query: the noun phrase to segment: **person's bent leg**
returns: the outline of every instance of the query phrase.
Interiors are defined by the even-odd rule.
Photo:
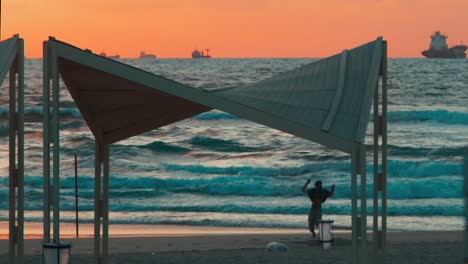
[[[315,226],[315,221],[316,221],[314,217],[314,209],[311,207],[308,218],[308,224],[309,230],[312,234],[314,238],[316,235],[314,230]]]
[[[313,208],[312,211],[312,228],[313,230],[316,226],[318,229],[318,221],[321,220],[322,216],[321,208]],[[316,236],[315,232],[313,232],[313,236],[315,237]]]

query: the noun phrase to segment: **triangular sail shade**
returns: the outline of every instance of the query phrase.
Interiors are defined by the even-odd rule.
[[[176,122],[211,109],[218,109],[238,116],[345,152],[350,153],[354,143],[363,143],[369,117],[373,94],[378,78],[382,56],[382,38],[375,41],[331,57],[314,62],[250,85],[223,89],[207,90],[194,88],[92,53],[53,39],[48,43],[55,52],[59,65],[59,72],[83,116],[96,138],[104,144],[110,144],[168,124]]]
[[[19,35],[16,35],[11,38],[4,40],[0,41],[0,85],[4,80],[6,76],[6,75],[10,69],[12,64],[14,61],[17,55],[17,43],[19,39]]]

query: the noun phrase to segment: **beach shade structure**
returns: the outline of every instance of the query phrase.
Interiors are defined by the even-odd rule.
[[[244,86],[221,89],[207,89],[191,87],[116,61],[94,54],[50,37],[44,44],[44,186],[45,190],[54,189],[44,195],[44,241],[50,241],[51,211],[53,215],[54,240],[59,241],[59,157],[60,143],[59,138],[60,76],[96,140],[95,173],[95,227],[94,254],[98,263],[108,263],[109,191],[109,146],[116,142],[190,117],[213,109],[217,109],[350,154],[351,159],[353,263],[366,263],[368,256],[367,221],[366,154],[365,136],[373,105],[374,138],[373,142],[374,182],[373,246],[379,258],[385,246],[387,204],[386,181],[387,160],[386,119],[387,108],[386,83],[386,42],[381,38],[361,46],[321,60],[284,72],[262,81]],[[51,171],[53,179],[50,183]]]
[[[8,91],[9,99],[8,123],[9,139],[9,213],[9,263],[14,264],[19,263],[23,263],[23,255],[24,212],[24,114],[24,40],[19,37],[19,35],[14,35],[13,37],[0,41],[0,86],[8,74],[9,78]]]

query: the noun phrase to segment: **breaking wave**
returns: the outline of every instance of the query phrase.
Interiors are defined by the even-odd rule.
[[[43,113],[43,108],[40,106],[34,106],[32,107],[26,107],[24,110],[25,120],[28,121],[42,121]],[[75,108],[60,108],[60,109],[59,113],[60,117],[76,118],[80,118],[81,114],[79,110]],[[0,120],[4,120],[8,118],[9,111],[7,107],[0,107]]]
[[[191,151],[189,148],[187,148],[171,144],[166,143],[161,141],[155,141],[153,142],[145,145],[139,146],[138,147],[143,149],[147,149],[156,152],[176,153],[185,153]]]
[[[270,148],[264,147],[256,147],[246,146],[235,141],[231,140],[218,139],[207,137],[197,136],[190,139],[188,142],[194,146],[212,150],[222,152],[247,152],[264,151]]]
[[[393,122],[411,122],[415,121],[422,122],[430,121],[442,123],[447,124],[455,124],[468,125],[468,113],[464,112],[460,112],[444,110],[413,110],[411,111],[393,111],[388,113],[388,121]]]

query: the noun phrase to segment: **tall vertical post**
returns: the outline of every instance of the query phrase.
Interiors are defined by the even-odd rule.
[[[105,145],[103,151],[103,195],[102,204],[103,202],[102,211],[103,209],[102,216],[103,234],[102,241],[102,264],[108,264],[108,252],[109,222],[109,173],[110,169],[109,152],[109,145]]]
[[[465,204],[465,245],[464,250],[465,254],[464,256],[465,260],[465,264],[468,263],[468,145],[465,149],[464,168],[464,184]]]
[[[76,232],[76,236],[78,239],[79,235],[79,226],[78,201],[78,169],[77,154],[75,154],[74,157],[74,167],[75,185],[75,216]]]
[[[18,190],[17,197],[18,208],[17,235],[17,263],[23,263],[24,247],[24,40],[20,38],[18,41],[18,69],[17,106],[16,120],[17,130],[17,179],[17,186]]]
[[[108,264],[108,247],[109,225],[109,172],[110,168],[109,161],[109,145],[102,144],[97,138],[96,141],[95,175],[95,209],[94,226],[95,230],[94,235],[94,254],[96,263],[103,264]],[[101,227],[102,229],[102,235],[101,232]]]
[[[50,173],[50,142],[51,138],[50,131],[50,119],[49,121],[50,113],[50,78],[49,71],[50,73],[49,62],[49,45],[46,40],[43,44],[43,242],[48,244],[51,240],[50,223],[50,211],[51,207],[50,200],[51,202]]]
[[[352,202],[352,222],[351,220],[352,228],[352,264],[359,264],[358,257],[359,259],[358,248],[359,241],[358,238],[358,232],[359,228],[358,219],[358,202],[357,204],[358,194],[357,173],[358,157],[355,149],[353,148],[351,155],[351,179],[352,199],[351,204]]]
[[[100,264],[101,262],[101,219],[102,215],[101,196],[101,185],[102,151],[102,147],[100,143],[96,139],[95,160],[95,192],[94,215],[94,251],[95,263]]]
[[[373,231],[374,251],[376,252],[380,247],[379,242],[380,244],[379,216],[379,192],[380,186],[379,163],[379,156],[380,148],[379,150],[380,136],[380,97],[379,84],[377,83],[375,87],[373,103]]]
[[[53,156],[53,206],[53,239],[56,244],[60,242],[60,176],[60,149],[59,126],[59,111],[60,107],[59,104],[60,96],[59,75],[57,66],[57,61],[56,50],[52,48],[51,53],[51,60],[52,94],[52,138],[53,150],[52,148]]]
[[[355,143],[351,154],[352,166],[351,177],[352,199],[352,264],[366,264],[368,259],[367,242],[367,191],[366,168],[366,144]]]
[[[16,157],[16,75],[17,69],[16,65],[18,62],[17,57],[14,61],[9,73],[9,251],[10,263],[16,263],[17,247],[16,248],[17,236],[17,230],[16,225],[17,215],[17,202],[16,197],[17,193],[16,190],[18,179],[17,180]]]
[[[43,159],[44,193],[44,243],[51,242],[50,221],[50,213],[53,212],[53,243],[60,243],[60,205],[59,201],[60,193],[60,158],[59,117],[60,105],[59,107],[60,96],[59,75],[57,63],[57,55],[52,42],[44,42],[43,50],[44,54],[43,69],[43,126],[44,133],[43,138]],[[52,150],[52,185],[50,181],[51,167],[51,161],[50,156]]]
[[[360,255],[361,253],[360,260],[359,264],[366,264],[368,255],[367,244],[367,181],[366,176],[367,172],[366,167],[366,144],[360,144],[359,149],[359,172],[361,177],[360,182],[360,199],[361,197],[360,214],[361,223],[360,232],[361,230],[360,237]]]
[[[387,66],[386,43],[387,42],[383,41],[382,56],[379,75],[381,82],[380,86],[378,81],[375,85],[373,113],[374,126],[373,151],[373,163],[374,185],[373,206],[374,210],[373,215],[373,230],[374,252],[375,261],[384,261],[384,253],[386,237],[387,198],[387,118]]]
[[[383,41],[383,45],[382,72],[382,134],[382,147],[381,145],[382,152],[382,156],[381,160],[382,166],[382,177],[381,181],[382,191],[382,237],[381,235],[382,250],[384,250],[386,245],[387,225],[387,173],[388,169],[387,156],[388,151],[387,148],[387,107],[388,103],[387,94],[387,42]]]
[[[9,263],[16,264],[23,263],[24,243],[24,156],[24,121],[23,117],[24,109],[24,40],[15,35],[16,41],[16,48],[14,56],[15,58],[10,66],[9,77]]]

